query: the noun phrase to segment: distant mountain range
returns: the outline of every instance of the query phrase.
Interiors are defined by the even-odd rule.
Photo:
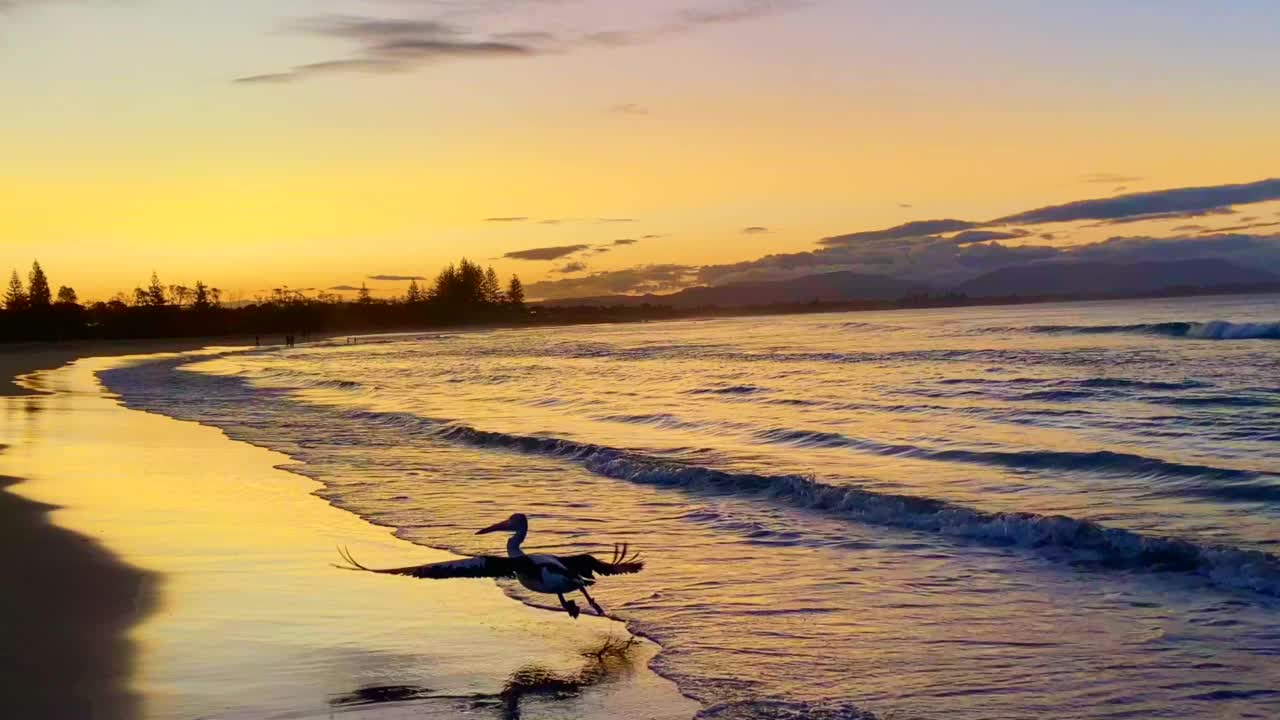
[[[1119,264],[1095,262],[1057,262],[1014,266],[988,272],[952,288],[939,288],[893,277],[842,271],[824,273],[777,281],[748,282],[688,288],[671,294],[612,295],[544,300],[543,306],[635,306],[647,304],[679,308],[734,307],[897,300],[912,295],[957,293],[973,298],[996,297],[1098,297],[1148,294],[1187,288],[1218,290],[1233,287],[1280,285],[1280,274],[1240,266],[1220,258]]]
[[[987,273],[955,287],[955,291],[973,297],[1050,296],[1099,296],[1123,294],[1142,294],[1177,288],[1213,288],[1280,283],[1280,276],[1260,270],[1245,268],[1222,259],[1195,259],[1187,260],[1146,262],[1131,264],[1116,264],[1096,262],[1070,262],[1035,264],[1004,268]]]

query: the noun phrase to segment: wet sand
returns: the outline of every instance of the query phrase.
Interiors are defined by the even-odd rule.
[[[0,472],[27,478],[8,505],[41,515],[30,500],[60,505],[48,524],[14,530],[29,544],[41,544],[39,526],[103,555],[102,576],[81,575],[89,586],[65,588],[66,605],[42,602],[10,581],[35,630],[17,638],[23,656],[72,656],[96,642],[115,649],[90,673],[92,693],[104,701],[118,697],[118,715],[96,710],[81,717],[204,718],[330,717],[338,713],[360,717],[510,717],[689,718],[698,707],[646,666],[658,649],[647,641],[635,640],[614,620],[585,616],[578,620],[515,603],[489,580],[430,582],[333,570],[334,546],[342,543],[369,564],[407,564],[451,558],[444,552],[413,545],[315,497],[319,484],[288,471],[289,457],[229,439],[216,429],[123,408],[100,389],[93,371],[122,360],[90,359],[24,380],[47,394],[0,400],[0,441],[12,445],[0,458]],[[120,618],[122,595],[137,591],[139,573],[113,561],[98,547],[67,532],[87,537],[155,577],[155,608],[120,641],[118,636],[139,613]],[[67,642],[63,649],[33,650],[41,641],[40,627],[66,623],[67,617],[90,624],[100,639]],[[66,695],[74,685],[69,674],[30,664],[31,683],[47,695]],[[37,554],[53,575],[81,560]],[[83,606],[119,617],[99,624]],[[609,639],[618,652],[594,653]]]
[[[228,346],[252,345],[254,338],[192,338],[48,342],[0,343],[0,397],[41,394],[40,388],[18,383],[21,377],[37,371],[56,368],[78,359],[89,357],[110,357],[162,352],[175,352],[197,349],[212,345]]]
[[[0,476],[0,544],[5,550],[4,573],[7,588],[0,596],[0,633],[5,651],[0,656],[0,702],[13,717],[79,720],[86,718],[112,720],[138,717],[141,699],[126,687],[133,663],[134,649],[126,635],[130,627],[145,616],[154,605],[153,575],[125,564],[91,539],[49,524],[48,515],[54,507],[22,498],[8,491],[20,479]]]

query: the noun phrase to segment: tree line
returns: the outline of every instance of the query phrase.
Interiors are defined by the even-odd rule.
[[[313,295],[283,287],[247,303],[224,303],[223,292],[198,280],[192,285],[164,284],[154,271],[147,286],[116,294],[108,300],[82,304],[74,288],[63,285],[55,293],[39,261],[34,261],[25,282],[16,269],[12,270],[0,313],[0,340],[59,340],[89,338],[142,338],[218,335],[269,335],[455,325],[465,323],[526,322],[531,318],[520,279],[514,274],[504,287],[495,271],[466,259],[443,268],[427,288],[412,279],[404,296],[388,299],[375,298],[363,283],[353,302],[326,290]]]

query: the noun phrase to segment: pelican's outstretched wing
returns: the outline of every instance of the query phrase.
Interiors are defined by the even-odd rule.
[[[492,578],[513,577],[530,563],[523,558],[513,558],[497,556],[478,556],[466,559],[395,568],[369,568],[356,561],[345,548],[339,548],[339,553],[347,565],[334,564],[335,568],[408,576],[426,579],[472,578]]]
[[[627,574],[636,573],[643,569],[644,564],[638,554],[628,554],[628,544],[615,545],[613,556],[609,562],[605,562],[589,554],[570,556],[561,556],[557,558],[569,571],[580,577],[591,578],[596,574],[605,575]]]

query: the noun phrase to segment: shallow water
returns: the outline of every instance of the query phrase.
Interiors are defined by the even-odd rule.
[[[1280,299],[1274,296],[814,315],[365,338],[360,342],[147,365],[103,373],[104,381],[132,405],[220,427],[232,436],[290,454],[332,502],[422,544],[469,552],[498,551],[500,543],[473,530],[519,509],[533,516],[531,545],[554,550],[593,551],[620,540],[642,549],[650,564],[641,576],[607,579],[595,594],[601,603],[664,646],[656,665],[720,717],[771,717],[780,703],[812,715],[855,717],[855,707],[889,717],[1274,717],[1280,709],[1280,349]]]

